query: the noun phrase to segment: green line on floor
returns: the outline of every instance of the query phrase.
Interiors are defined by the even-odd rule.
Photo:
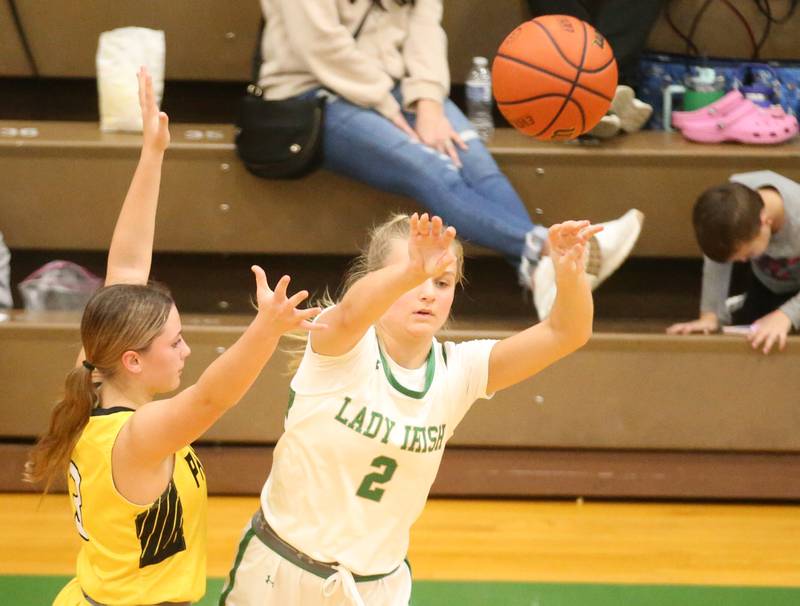
[[[415,581],[411,606],[484,606],[500,604],[504,606],[651,606],[796,606],[800,603],[800,588],[736,587],[665,585],[558,584],[550,583],[471,582]],[[4,596],[3,603],[10,596],[14,597],[13,606],[44,606],[50,604],[69,578],[57,576],[0,576],[0,596]],[[207,595],[197,606],[215,606],[222,587],[223,579],[209,579]]]

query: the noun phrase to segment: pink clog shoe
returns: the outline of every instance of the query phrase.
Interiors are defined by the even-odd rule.
[[[787,141],[798,134],[798,124],[796,118],[771,108],[761,108],[751,101],[745,98],[737,91],[733,91],[717,102],[694,112],[687,112],[678,118],[682,134],[690,141],[705,143],[716,143],[731,141],[752,144],[775,144]],[[693,114],[690,118],[685,114]]]
[[[716,119],[725,116],[736,109],[743,104],[755,104],[745,97],[740,91],[735,89],[731,91],[721,98],[713,103],[699,109],[692,111],[674,111],[671,115],[671,124],[676,128],[681,129],[685,126],[698,120]],[[780,105],[774,105],[766,109],[773,117],[780,119],[788,117]]]

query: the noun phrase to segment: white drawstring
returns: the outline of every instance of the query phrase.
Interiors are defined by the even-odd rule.
[[[340,565],[333,566],[337,572],[333,573],[323,582],[322,591],[324,597],[329,597],[335,594],[341,585],[346,598],[355,606],[365,606],[364,602],[359,593],[354,579],[350,571]]]

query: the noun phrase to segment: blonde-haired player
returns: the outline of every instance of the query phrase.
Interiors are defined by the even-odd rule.
[[[583,221],[562,223],[549,228],[549,242],[559,292],[549,318],[502,341],[439,342],[434,336],[447,320],[462,270],[462,255],[452,227],[444,227],[439,217],[397,217],[377,229],[341,302],[320,314],[329,329],[312,334],[292,383],[284,433],[275,448],[272,469],[261,494],[261,507],[246,529],[220,602],[220,606],[289,605],[408,605],[411,591],[411,573],[405,561],[410,528],[423,509],[446,443],[473,402],[526,379],[584,344],[592,332],[593,302],[584,267],[587,242],[602,228]]]

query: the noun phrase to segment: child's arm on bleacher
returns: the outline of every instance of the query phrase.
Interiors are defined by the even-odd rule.
[[[139,85],[139,98],[143,121],[143,143],[139,161],[117,220],[109,249],[105,285],[121,283],[146,284],[149,278],[153,246],[156,214],[164,153],[170,142],[170,136],[167,115],[158,109],[153,91],[152,80],[145,68],[140,68],[138,75]]]
[[[719,329],[720,323],[716,313],[709,311],[703,311],[698,319],[685,322],[675,323],[671,325],[667,328],[667,333],[677,335],[686,335],[699,333],[706,334],[716,333]]]
[[[725,301],[729,291],[732,268],[732,262],[722,263],[713,261],[704,256],[701,296],[700,314],[698,319],[674,324],[667,328],[667,334],[686,335],[698,333],[709,334],[717,332],[722,324],[730,321],[730,317],[722,317],[725,306]]]
[[[751,325],[748,339],[754,349],[759,349],[765,354],[769,354],[774,345],[779,351],[783,351],[786,346],[787,338],[792,329],[800,320],[800,295],[795,295],[777,309],[761,317]]]

